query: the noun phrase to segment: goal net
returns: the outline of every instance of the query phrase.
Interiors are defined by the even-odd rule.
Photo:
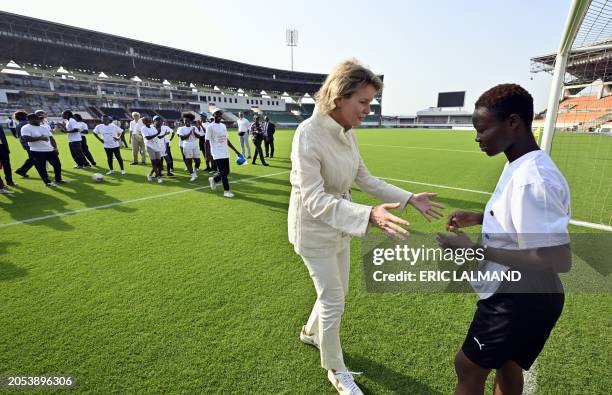
[[[612,230],[612,18],[612,0],[574,0],[566,26],[566,30],[558,53],[532,58],[532,72],[549,72],[553,74],[551,93],[547,109],[535,117],[533,126],[535,135],[541,140],[542,148],[548,151],[568,181],[572,196],[572,223],[598,229]]]

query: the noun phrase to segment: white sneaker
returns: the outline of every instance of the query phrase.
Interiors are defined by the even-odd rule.
[[[363,395],[363,393],[354,381],[353,374],[362,374],[357,372],[341,371],[336,371],[335,374],[332,370],[328,370],[328,378],[330,382],[334,385],[339,394],[346,395]]]
[[[152,182],[153,179],[151,175],[147,175],[146,177],[148,182]]]
[[[121,170],[121,174],[124,175],[126,174],[126,170]]]
[[[211,190],[215,190],[216,188],[217,183],[215,182],[214,177],[209,177],[209,182]]]
[[[157,182],[159,183],[157,184],[162,184],[163,182],[163,181],[162,177],[158,177]]]
[[[313,346],[319,349],[319,345],[318,336],[315,334],[307,335],[305,331],[305,326],[303,326],[300,332],[299,339],[305,344]]]
[[[108,170],[106,173],[106,175],[109,175],[114,173],[114,170]]]
[[[0,194],[12,194],[15,192],[13,191],[5,188],[1,188],[0,190]]]
[[[229,191],[224,191],[224,197],[230,198],[234,197],[234,195],[231,191],[227,190]]]
[[[195,181],[198,177],[196,173],[195,172],[191,174],[190,182],[191,181]]]

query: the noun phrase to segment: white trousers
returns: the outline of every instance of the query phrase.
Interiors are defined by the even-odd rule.
[[[348,241],[342,250],[334,256],[324,257],[302,257],[312,279],[317,293],[317,298],[305,328],[306,333],[314,333],[319,340],[321,364],[325,370],[333,369],[340,371],[346,371],[340,339],[340,325],[345,303],[345,298],[348,292],[350,260],[350,249]]]
[[[249,133],[245,131],[245,135],[239,136],[240,140],[241,150],[242,155],[246,158],[248,156],[249,158],[251,155],[251,151],[249,143]],[[247,149],[245,152],[245,145]],[[248,155],[247,156],[247,151],[248,151]]]

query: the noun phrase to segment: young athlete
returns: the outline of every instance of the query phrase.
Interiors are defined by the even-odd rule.
[[[193,166],[195,161],[196,169],[200,163],[200,156],[199,139],[204,136],[203,132],[195,125],[194,126],[195,116],[191,113],[185,111],[182,115],[184,126],[178,128],[178,135],[182,142],[182,148],[186,166],[191,176],[190,181],[194,181],[198,178],[197,173]]]
[[[114,173],[113,164],[113,154],[121,167],[121,174],[126,174],[123,161],[120,150],[120,137],[123,130],[111,122],[108,115],[103,115],[101,119],[102,123],[96,126],[93,131],[94,135],[99,141],[103,143],[104,149],[106,153],[109,169],[106,174],[110,174]]]
[[[61,163],[58,154],[57,146],[52,134],[50,127],[46,125],[41,125],[41,118],[37,115],[33,113],[27,115],[28,124],[23,126],[20,131],[20,135],[28,145],[31,152],[34,163],[43,181],[47,187],[54,187],[58,184],[64,184],[67,182],[62,179],[61,170]],[[55,179],[55,183],[50,181],[46,168],[47,161],[53,167]]]
[[[89,128],[82,118],[80,114],[73,114],[74,118],[78,123],[81,134],[81,141],[82,149],[83,153],[87,160],[92,166],[96,166],[97,164],[92,155],[89,149],[87,142],[86,136],[89,132]]]
[[[171,151],[170,142],[174,137],[174,130],[164,124],[163,119],[159,116],[155,116],[153,119],[153,124],[156,129],[160,131],[159,140],[159,146],[162,158],[162,174],[163,172],[163,162],[165,159],[167,170],[167,176],[171,178],[175,177],[173,165],[173,160],[171,155]],[[153,174],[153,170],[149,174],[151,177]]]
[[[156,176],[159,184],[163,183],[162,176],[162,147],[160,141],[160,134],[163,137],[161,130],[152,126],[151,119],[149,116],[145,116],[141,119],[143,124],[140,130],[145,140],[146,148],[152,164],[152,169]],[[147,173],[147,180],[152,182],[152,176]]]
[[[76,164],[74,167],[78,169],[87,168],[91,167],[84,156],[82,148],[82,137],[78,123],[74,118],[72,111],[66,110],[62,113],[62,117],[66,122],[63,124],[58,124],[58,129],[63,132],[68,134],[69,147],[72,156]]]
[[[471,283],[480,296],[474,316],[461,349],[454,360],[457,379],[456,394],[483,394],[486,378],[491,370],[496,369],[494,394],[521,394],[523,389],[523,370],[529,370],[544,346],[563,309],[564,296],[558,273],[570,271],[571,259],[567,227],[570,219],[570,193],[565,179],[548,155],[539,148],[531,130],[533,115],[533,98],[524,88],[514,84],[502,84],[489,89],[476,102],[472,120],[476,130],[476,142],[489,157],[503,153],[508,160],[484,212],[456,211],[449,216],[446,228],[456,234],[438,234],[438,241],[443,248],[483,248],[484,258],[478,269],[490,275],[515,270],[522,274],[519,282],[497,281],[480,281]],[[482,224],[482,246],[475,243],[459,229]]]
[[[230,168],[228,147],[232,149],[237,155],[241,155],[229,140],[226,126],[221,122],[222,116],[222,110],[218,109],[213,114],[214,118],[214,122],[207,127],[205,139],[210,143],[211,154],[218,170],[218,174],[209,178],[211,190],[216,189],[216,185],[220,180],[223,184],[225,197],[232,198],[234,195],[230,190],[228,179],[230,172]]]

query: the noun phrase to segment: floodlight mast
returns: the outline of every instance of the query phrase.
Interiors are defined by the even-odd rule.
[[[293,29],[289,28],[291,29],[286,29],[286,45],[290,47],[291,49],[291,71],[294,71],[294,53],[293,49],[297,46],[298,42],[298,33],[297,29]]]

